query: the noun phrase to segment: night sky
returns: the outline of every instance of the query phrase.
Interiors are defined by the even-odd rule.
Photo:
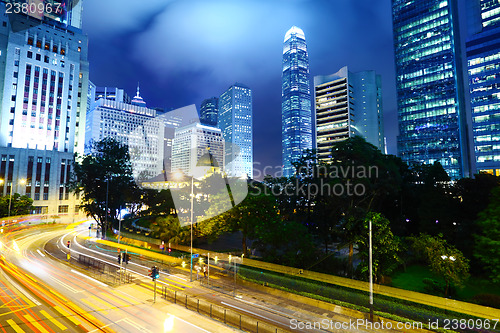
[[[157,0],[140,1],[106,0],[84,0],[84,15],[83,30],[89,37],[90,78],[98,86],[114,86],[125,89],[133,97],[139,80],[142,96],[150,107],[162,107],[167,110],[195,104],[198,109],[203,99],[219,95],[235,82],[241,82],[253,90],[254,134],[254,162],[260,163],[256,168],[281,165],[281,68],[283,39],[286,32],[293,25],[300,27],[306,35],[310,63],[311,83],[314,75],[333,74],[345,65],[352,71],[373,70],[382,75],[385,131],[389,153],[396,155],[397,116],[391,11],[391,0]]]

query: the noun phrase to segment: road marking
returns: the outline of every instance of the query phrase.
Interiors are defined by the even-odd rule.
[[[30,315],[28,314],[23,316],[35,327],[35,328],[44,333],[51,333],[46,329],[35,319]]]
[[[33,303],[39,306],[42,304],[39,302],[27,292],[20,286],[7,276],[7,275],[3,273],[3,270],[1,270],[4,277],[7,281],[11,284],[20,292],[29,300]]]
[[[204,329],[189,322],[182,319],[181,318],[167,313],[167,315],[174,317],[174,318],[179,320],[185,323],[197,328],[202,331],[209,333],[211,333],[211,332]]]
[[[57,279],[51,276],[52,277],[48,277],[57,283],[61,285],[67,289],[73,292],[74,293],[78,293],[82,291],[79,291]]]
[[[8,319],[7,322],[16,332],[17,333],[25,333],[25,331],[20,328],[12,319]]]
[[[239,307],[223,302],[220,303],[230,307],[237,309],[241,311],[249,313],[255,316],[257,316],[265,319],[268,320],[272,321],[279,324],[283,325],[284,324],[280,322],[272,319],[255,313]]]
[[[58,321],[47,313],[45,310],[41,310],[40,313],[43,315],[51,322],[61,330],[66,330],[67,328],[67,327],[63,325]]]
[[[45,253],[44,255],[38,248],[37,251],[42,257],[45,257]]]
[[[93,302],[88,301],[85,299],[80,299],[80,301],[89,306],[91,310],[93,310],[102,314],[107,315],[108,313],[109,312],[103,309],[96,308],[95,304],[91,303]]]
[[[116,297],[109,294],[100,293],[100,296],[111,300],[113,302],[117,303],[122,307],[127,307],[132,305],[124,302]],[[135,305],[134,303],[133,305]]]
[[[118,307],[103,300],[93,295],[90,295],[90,297],[98,303],[99,303],[105,307],[105,308],[110,309],[117,309]]]
[[[65,310],[59,306],[55,306],[54,309],[60,313],[74,324],[77,326],[82,324],[72,316],[75,316],[69,313]]]
[[[71,272],[81,276],[90,280],[96,283],[105,287],[110,287],[106,284],[101,282],[86,275],[82,273],[72,269]]]
[[[151,331],[142,326],[141,326],[130,319],[128,318],[126,318],[122,320],[139,331],[144,332],[151,332]]]

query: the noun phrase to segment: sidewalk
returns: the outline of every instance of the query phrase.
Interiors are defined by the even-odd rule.
[[[235,332],[242,332],[242,331],[232,328],[207,317],[197,313],[194,311],[186,309],[180,305],[174,304],[161,298],[159,293],[157,294],[156,303],[153,303],[153,292],[144,292],[144,289],[135,284],[126,284],[113,289],[127,294],[135,298],[144,303],[149,304],[154,308],[164,313],[166,318],[170,314],[182,319],[185,321],[192,323],[201,328],[210,332],[218,333]]]

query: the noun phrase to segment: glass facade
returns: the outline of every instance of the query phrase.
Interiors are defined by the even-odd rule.
[[[441,163],[450,177],[455,179],[469,174],[469,162],[466,115],[464,99],[464,81],[462,77],[461,53],[456,0],[392,0],[394,40],[396,69],[396,82],[398,98],[398,120],[399,124],[398,153],[403,160],[410,163],[415,162],[431,164],[437,161]]]
[[[309,62],[306,44],[305,36],[303,32],[300,28],[294,26],[286,33],[284,41],[283,54],[282,93],[282,144],[283,176],[290,176],[294,174],[294,168],[292,163],[298,160],[306,149],[312,149],[313,140],[312,129],[312,115],[309,70]]]
[[[500,42],[500,3],[496,1],[475,0],[474,5],[480,9],[476,14],[474,22],[479,24],[479,28],[476,34],[471,37],[466,44],[467,50],[469,82],[472,114],[472,123],[476,164],[477,171],[500,175]]]
[[[252,115],[253,111],[252,100],[252,90],[241,84],[236,83],[219,96],[218,107],[219,112],[218,123],[218,128],[220,128],[225,142],[225,170],[227,174],[233,177],[245,177],[253,178],[253,136]]]
[[[200,112],[200,122],[207,125],[212,126],[217,126],[218,120],[218,98],[216,97],[211,97],[213,98],[206,99],[201,103]]]

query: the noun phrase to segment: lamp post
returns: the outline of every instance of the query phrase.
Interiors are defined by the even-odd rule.
[[[449,259],[451,263],[455,262],[456,260],[457,259],[453,256],[441,255],[441,259],[445,261],[448,259]],[[446,284],[445,297],[448,297],[448,292],[449,286],[448,277],[446,277],[445,280],[446,280]],[[449,268],[448,271],[449,273]]]
[[[193,209],[194,201],[193,203],[194,197],[194,177],[192,174],[191,179],[191,183],[190,204],[190,257],[191,255],[190,262],[190,282],[194,281],[193,280],[193,222],[194,218]],[[183,178],[183,174],[180,172],[176,172],[174,175],[175,179],[180,180]]]
[[[190,263],[190,282],[194,281],[193,280],[193,210],[194,190],[194,176],[191,176],[191,192],[190,199],[191,197],[190,206],[190,222],[191,226],[190,231],[191,235],[190,236],[190,252],[191,256]]]
[[[373,322],[373,283],[372,262],[372,222],[370,218],[369,223],[369,281],[370,301],[370,321]]]
[[[108,201],[109,183],[109,179],[107,176],[106,181],[106,196],[105,213],[105,228],[103,229],[107,229],[108,221]],[[102,230],[101,238],[105,238],[104,236],[105,230]]]
[[[12,182],[11,181],[10,191],[9,200],[8,213],[8,217],[12,216],[11,215],[11,207],[12,195],[13,187],[14,183]],[[22,179],[18,182],[21,184],[25,184],[26,182],[26,180]]]

